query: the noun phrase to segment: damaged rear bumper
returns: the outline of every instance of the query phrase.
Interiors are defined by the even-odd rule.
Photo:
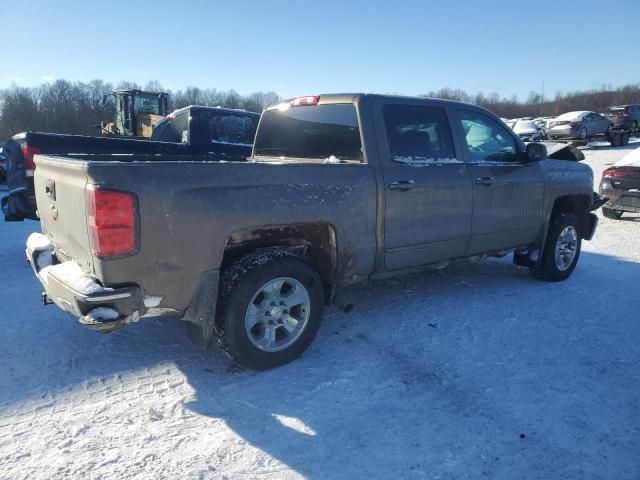
[[[144,300],[141,288],[135,285],[112,288],[102,286],[76,263],[72,261],[59,263],[55,255],[53,246],[47,237],[38,233],[32,233],[27,241],[26,256],[43,288],[43,299],[45,303],[54,303],[63,310],[68,312],[79,318],[80,323],[92,329],[107,332],[115,330],[129,323],[137,321],[144,312]]]

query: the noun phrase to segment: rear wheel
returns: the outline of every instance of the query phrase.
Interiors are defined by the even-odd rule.
[[[580,129],[578,136],[579,139],[583,140],[587,138],[587,133],[588,135],[587,129],[584,127]]]
[[[602,207],[602,212],[604,216],[605,217],[609,219],[620,219],[622,216],[624,212],[620,210],[617,210],[606,207]]]
[[[621,145],[622,139],[620,133],[613,133],[610,141],[612,147],[618,147]]]
[[[319,328],[323,312],[323,290],[320,276],[302,259],[283,250],[267,249],[254,252],[235,263],[224,273],[222,288],[222,309],[217,323],[222,347],[240,364],[250,369],[263,370],[277,367],[292,361],[304,352],[313,340]]]
[[[558,212],[553,215],[547,236],[544,250],[540,265],[533,273],[540,278],[551,281],[560,281],[564,280],[570,276],[575,268],[579,258],[581,250],[581,240],[578,216],[571,212]]]

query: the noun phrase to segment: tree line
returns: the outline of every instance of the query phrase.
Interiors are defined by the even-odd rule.
[[[22,87],[15,85],[0,91],[0,141],[22,131],[38,131],[87,135],[95,135],[99,133],[96,124],[112,122],[115,117],[115,107],[114,98],[110,94],[103,102],[104,96],[113,90],[114,85],[102,80],[93,80],[89,82],[72,82],[61,79],[34,87]],[[124,81],[117,84],[115,88],[134,88],[157,92],[164,91],[169,92],[169,109],[173,110],[190,105],[201,105],[243,109],[256,112],[260,112],[268,105],[280,99],[274,92],[258,92],[244,96],[233,90],[223,91],[212,88],[203,89],[191,86],[183,90],[172,91],[164,89],[158,81],[152,81],[143,87],[133,82]]]
[[[115,85],[101,80],[93,80],[89,82],[76,82],[60,79],[34,87],[22,87],[15,85],[0,91],[0,140],[9,138],[13,134],[26,130],[91,135],[99,133],[95,126],[101,122],[112,122],[116,113],[112,95],[103,101],[104,94],[111,92]],[[564,93],[558,91],[553,98],[543,98],[542,93],[532,92],[522,102],[515,96],[508,98],[501,97],[495,92],[487,94],[481,93],[471,94],[459,89],[445,88],[422,95],[424,96],[454,100],[476,104],[491,110],[501,117],[512,118],[527,116],[556,116],[565,112],[579,110],[604,111],[608,106],[640,102],[640,83],[615,88],[607,85],[597,89]],[[159,82],[153,80],[143,87],[127,81],[118,83],[115,88],[135,88],[153,91],[168,91],[170,110],[190,105],[203,105],[245,109],[251,111],[260,112],[268,105],[281,99],[275,92],[258,92],[244,96],[233,90],[223,91],[212,88],[203,89],[193,86],[175,91],[165,90]]]
[[[421,96],[461,101],[475,104],[487,108],[502,118],[512,118],[548,116],[555,116],[572,111],[587,111],[604,112],[609,106],[640,103],[640,82],[615,88],[611,86],[603,86],[597,89],[570,92],[566,93],[559,91],[551,98],[544,98],[542,93],[530,92],[526,100],[520,101],[515,95],[509,98],[501,97],[495,92],[486,95],[482,92],[471,94],[459,89],[444,88],[437,91],[432,91]]]

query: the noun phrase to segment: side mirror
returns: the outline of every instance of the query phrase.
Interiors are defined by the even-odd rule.
[[[540,143],[529,143],[526,147],[526,163],[529,163],[541,161],[547,158],[547,150],[545,145]]]

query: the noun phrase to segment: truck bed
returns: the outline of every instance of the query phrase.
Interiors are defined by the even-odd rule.
[[[44,234],[50,238],[62,261],[73,260],[106,287],[133,283],[141,287],[146,295],[163,297],[162,305],[180,312],[187,307],[203,273],[219,269],[227,241],[242,242],[244,236],[250,237],[253,227],[319,223],[332,225],[337,233],[336,243],[341,255],[348,259],[343,277],[369,273],[373,266],[376,249],[376,184],[372,167],[359,163],[328,165],[321,162],[228,162],[212,161],[207,157],[155,156],[152,161],[143,156],[80,156],[76,158],[36,155],[35,189]],[[91,255],[87,230],[85,191],[89,184],[134,193],[137,200],[139,225],[140,253],[122,258],[104,261]],[[55,189],[55,199],[48,193]]]

